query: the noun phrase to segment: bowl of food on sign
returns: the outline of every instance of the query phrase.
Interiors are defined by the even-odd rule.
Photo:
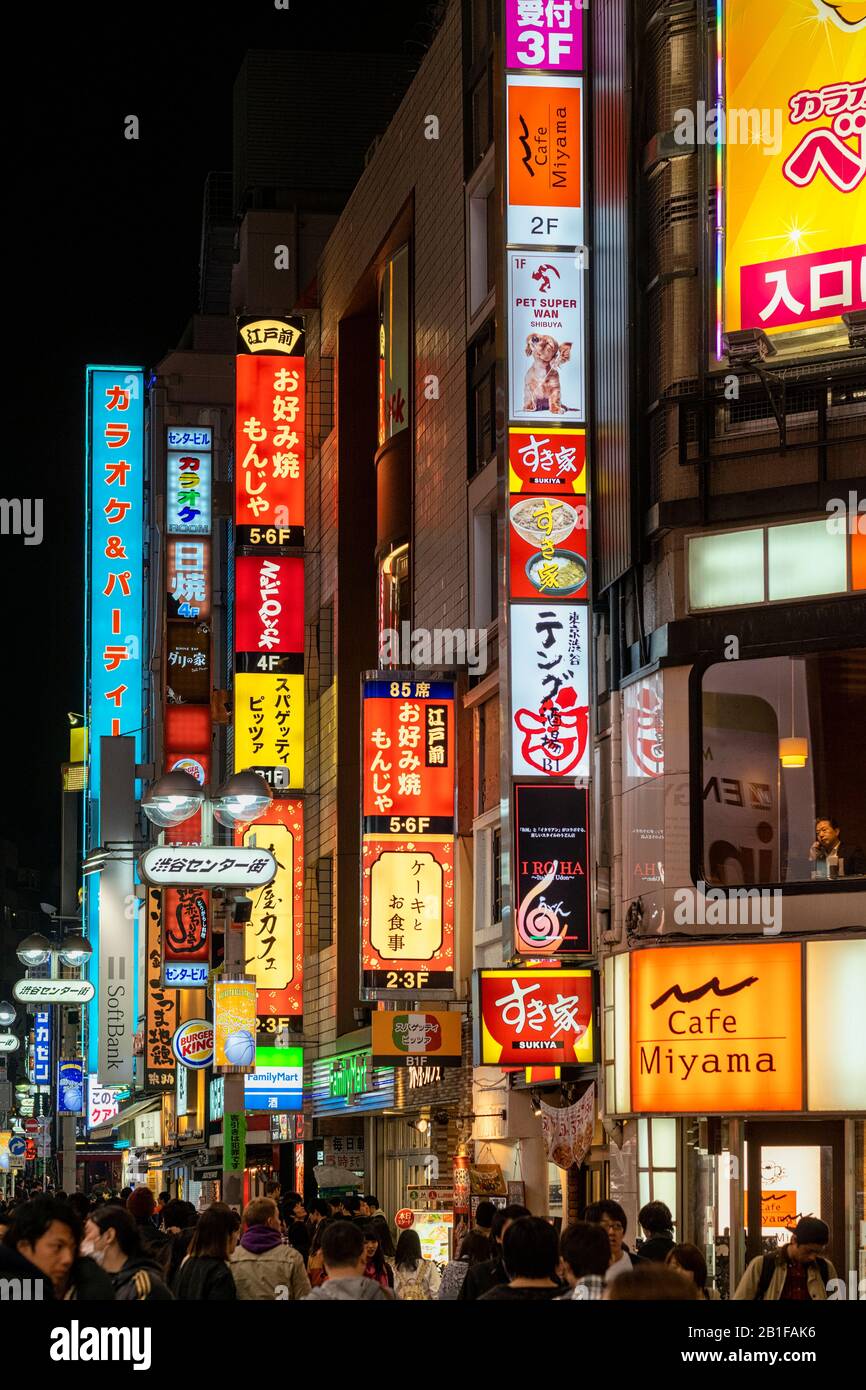
[[[526,575],[539,594],[563,596],[575,593],[585,585],[587,578],[586,560],[575,552],[556,548],[548,558],[539,552],[529,558],[525,567]]]
[[[562,544],[573,532],[578,520],[578,513],[574,506],[558,498],[554,500],[544,497],[530,497],[512,506],[510,514],[512,524],[520,537],[529,544],[539,547],[544,540],[552,542],[554,546]]]

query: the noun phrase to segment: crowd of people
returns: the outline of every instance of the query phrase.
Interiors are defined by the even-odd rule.
[[[638,1213],[643,1239],[634,1251],[626,1244],[627,1216],[617,1201],[603,1200],[586,1207],[585,1218],[558,1232],[553,1224],[519,1204],[498,1208],[488,1201],[479,1202],[472,1227],[462,1234],[456,1255],[443,1266],[424,1256],[417,1231],[393,1231],[375,1195],[350,1195],[306,1203],[298,1192],[283,1195],[276,1184],[239,1213],[218,1201],[198,1211],[190,1203],[140,1187],[90,1196],[37,1190],[0,1207],[0,1276],[42,1280],[42,1297],[78,1301],[308,1301],[711,1300],[719,1296],[709,1285],[705,1258],[695,1245],[675,1242],[673,1216],[663,1202],[650,1202]],[[822,1255],[830,1237],[827,1226],[815,1217],[801,1218],[787,1246],[751,1261],[733,1297],[742,1300],[824,1300],[836,1271]]]

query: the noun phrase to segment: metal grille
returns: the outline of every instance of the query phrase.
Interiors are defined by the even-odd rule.
[[[647,250],[647,282],[659,275],[669,275],[677,271],[694,270],[698,262],[698,211],[697,162],[693,156],[687,156],[656,167],[646,185],[646,208],[648,239]]]
[[[677,111],[683,108],[693,109],[698,81],[697,23],[695,10],[671,12],[668,4],[659,4],[657,0],[647,0],[643,7],[645,36],[647,99],[645,137],[671,131],[675,124]]]

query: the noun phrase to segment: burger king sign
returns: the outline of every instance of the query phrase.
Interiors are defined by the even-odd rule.
[[[175,1032],[172,1039],[172,1050],[178,1062],[191,1069],[204,1069],[212,1064],[214,1052],[214,1034],[213,1025],[205,1020],[195,1019],[184,1022]]]

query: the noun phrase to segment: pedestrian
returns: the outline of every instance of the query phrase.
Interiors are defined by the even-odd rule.
[[[271,1197],[254,1198],[243,1212],[244,1233],[229,1260],[240,1300],[299,1300],[310,1291],[310,1283],[299,1253],[283,1241],[279,1213],[276,1203]]]
[[[691,1280],[684,1279],[681,1273],[665,1265],[647,1261],[623,1272],[605,1287],[605,1301],[693,1301],[700,1297],[697,1287]]]
[[[156,1202],[152,1192],[146,1185],[135,1188],[126,1202],[126,1207],[138,1227],[143,1249],[158,1266],[167,1281],[172,1251],[172,1242],[168,1233],[160,1228],[156,1213]]]
[[[394,1270],[383,1254],[378,1227],[373,1221],[357,1223],[364,1239],[365,1258],[366,1262],[364,1271],[367,1277],[374,1280],[384,1288],[391,1290],[394,1286]]]
[[[602,1301],[604,1296],[605,1279],[610,1259],[610,1243],[607,1233],[600,1225],[580,1220],[569,1226],[562,1232],[560,1243],[560,1271],[570,1289],[562,1298],[578,1301]]]
[[[584,1219],[592,1223],[601,1225],[606,1230],[610,1245],[610,1262],[604,1279],[608,1284],[621,1275],[631,1270],[633,1266],[631,1254],[624,1242],[624,1238],[627,1228],[627,1216],[621,1204],[607,1198],[587,1206]]]
[[[379,1207],[377,1195],[369,1194],[360,1198],[358,1215],[371,1222],[377,1231],[382,1251],[386,1259],[392,1259],[395,1253],[395,1247],[391,1229],[384,1211]]]
[[[172,1199],[166,1205],[162,1214],[162,1233],[171,1241],[167,1265],[167,1282],[172,1289],[182,1261],[188,1252],[190,1244],[199,1216],[193,1204],[179,1199]]]
[[[61,1300],[94,1301],[113,1300],[114,1288],[95,1262],[80,1253],[81,1223],[72,1207],[53,1198],[40,1197],[16,1206],[6,1240],[6,1244],[26,1259],[51,1281],[54,1297]]]
[[[473,1264],[462,1282],[458,1295],[458,1300],[475,1300],[480,1298],[493,1287],[506,1284],[509,1279],[502,1260],[502,1242],[505,1232],[513,1221],[531,1215],[526,1207],[519,1204],[512,1204],[496,1210],[492,1223],[491,1240],[492,1251],[489,1259]]]
[[[397,1298],[403,1301],[431,1301],[436,1298],[441,1277],[436,1264],[423,1256],[419,1235],[415,1230],[403,1230],[398,1239],[394,1261],[394,1291]]]
[[[720,1296],[717,1290],[707,1288],[707,1267],[705,1258],[699,1248],[689,1243],[682,1243],[673,1246],[668,1253],[664,1263],[668,1267],[676,1270],[695,1283],[701,1297],[708,1301],[719,1300]]]
[[[457,1258],[449,1261],[443,1270],[438,1292],[438,1301],[454,1301],[458,1299],[460,1289],[470,1268],[474,1265],[489,1260],[491,1256],[492,1247],[490,1239],[479,1231],[471,1230],[465,1234],[459,1248]]]
[[[213,1203],[201,1216],[192,1233],[188,1252],[182,1261],[173,1285],[174,1297],[179,1300],[237,1301],[238,1293],[229,1262],[237,1243],[239,1231],[236,1215],[225,1203]]]
[[[822,1301],[828,1298],[827,1285],[838,1277],[832,1263],[823,1256],[830,1235],[827,1223],[813,1216],[804,1216],[798,1222],[788,1244],[779,1248],[776,1252],[757,1257],[751,1261],[732,1297],[738,1301]]]
[[[170,1200],[170,1193],[166,1190],[159,1192],[154,1214],[155,1218],[161,1225],[161,1215],[163,1210]]]
[[[316,1199],[309,1204],[309,1211],[306,1222],[311,1241],[317,1228],[321,1222],[331,1218],[331,1205],[323,1199]]]
[[[325,1231],[335,1218],[328,1216],[318,1222],[313,1232],[309,1256],[307,1262],[308,1277],[312,1288],[317,1287],[325,1281],[327,1277],[321,1244]]]
[[[674,1246],[673,1229],[674,1223],[672,1214],[666,1204],[660,1201],[653,1201],[644,1205],[639,1212],[638,1221],[647,1239],[638,1244],[636,1253],[638,1259],[659,1263],[665,1263],[668,1254]]]
[[[358,1223],[344,1220],[336,1220],[322,1225],[321,1247],[326,1273],[326,1280],[306,1295],[306,1301],[371,1301],[394,1300],[394,1294],[391,1290],[365,1275],[367,1243]]]
[[[279,1207],[288,1242],[301,1256],[305,1266],[310,1253],[311,1237],[307,1223],[307,1211],[300,1193],[293,1192],[284,1198]]]
[[[540,1217],[526,1216],[512,1221],[505,1230],[502,1242],[503,1263],[508,1276],[508,1283],[495,1286],[482,1295],[480,1301],[508,1301],[523,1300],[546,1301],[561,1297],[563,1287],[558,1277],[559,1253],[559,1242],[556,1230],[549,1222]]]
[[[130,1212],[116,1205],[109,1205],[96,1209],[87,1219],[81,1251],[98,1262],[111,1277],[117,1301],[171,1301],[172,1295],[157,1264],[143,1247],[139,1228]]]
[[[491,1236],[493,1219],[497,1209],[492,1202],[486,1199],[479,1202],[475,1214],[473,1230],[481,1234],[489,1240]]]

